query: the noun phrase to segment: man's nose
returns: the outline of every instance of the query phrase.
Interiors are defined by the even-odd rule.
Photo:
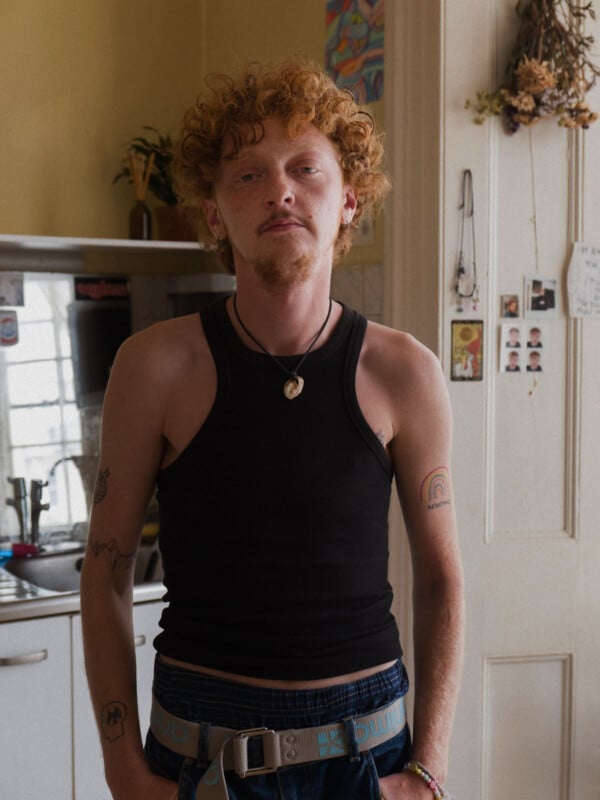
[[[294,203],[295,199],[291,178],[285,170],[272,172],[266,183],[265,198],[265,202],[269,207],[288,206]]]

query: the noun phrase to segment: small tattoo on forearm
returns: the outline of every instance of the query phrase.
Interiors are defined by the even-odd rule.
[[[91,541],[91,550],[94,556],[98,556],[104,552],[108,555],[111,564],[111,568],[114,572],[121,564],[126,570],[135,558],[137,550],[126,554],[121,552],[116,540],[114,538],[107,542]]]
[[[96,505],[100,503],[106,497],[108,485],[107,480],[110,474],[109,469],[105,468],[104,470],[99,470],[95,485],[93,497],[93,504]]]
[[[431,471],[422,482],[420,490],[420,495],[422,503],[430,510],[451,504],[450,478],[448,469],[444,466],[440,466]]]
[[[100,718],[102,738],[111,743],[124,736],[125,732],[124,723],[127,716],[127,708],[125,704],[119,701],[111,701],[102,708]]]

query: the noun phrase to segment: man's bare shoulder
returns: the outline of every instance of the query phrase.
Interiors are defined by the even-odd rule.
[[[118,364],[140,377],[145,376],[149,378],[160,376],[161,380],[183,370],[196,366],[208,355],[208,347],[198,314],[192,314],[156,323],[130,336],[120,347],[117,359]]]
[[[137,431],[144,441],[160,441],[162,463],[172,460],[182,451],[205,420],[214,399],[216,388],[216,375],[209,347],[204,335],[200,318],[195,314],[155,324],[129,337],[120,347],[109,378],[105,399],[103,420],[109,420],[108,428],[120,431],[121,440],[129,440],[132,431]]]
[[[391,381],[395,384],[400,383],[420,384],[422,382],[428,383],[434,375],[439,375],[441,368],[438,358],[431,350],[409,333],[370,321],[367,327],[364,350],[365,357],[370,366],[384,379]]]
[[[451,408],[444,374],[438,358],[431,350],[408,333],[369,323],[365,340],[368,368],[373,378],[373,385],[379,388],[381,397],[386,404],[392,422],[391,455],[397,474],[404,473],[403,481],[409,479],[404,471],[407,467],[410,474],[423,475],[435,465],[447,462],[452,426]]]

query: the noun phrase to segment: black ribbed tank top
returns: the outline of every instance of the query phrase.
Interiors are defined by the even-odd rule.
[[[184,661],[249,676],[287,680],[308,680],[339,675],[387,662],[401,655],[397,626],[391,611],[392,591],[387,578],[388,552],[387,523],[392,473],[387,454],[360,412],[355,391],[356,367],[366,328],[365,318],[346,308],[327,343],[311,352],[300,370],[305,382],[301,396],[289,401],[282,392],[286,376],[269,356],[246,348],[236,335],[222,300],[201,312],[202,325],[216,365],[217,387],[215,402],[204,424],[181,455],[158,475],[161,544],[168,604],[161,618],[162,631],[154,642],[159,652]],[[301,356],[279,359],[292,369]]]

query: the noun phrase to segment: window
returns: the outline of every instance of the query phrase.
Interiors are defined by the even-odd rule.
[[[32,479],[50,480],[42,501],[50,503],[50,509],[41,513],[40,530],[69,527],[87,518],[87,504],[78,466],[72,458],[82,454],[82,412],[76,407],[72,357],[68,321],[68,306],[73,300],[73,280],[70,276],[26,275],[24,287],[25,306],[17,308],[19,339],[16,345],[0,349],[0,373],[4,387],[1,400],[2,428],[0,446],[4,475],[25,477],[28,485]],[[2,532],[19,533],[15,513],[3,503],[2,518]],[[3,492],[10,493],[8,483]]]

